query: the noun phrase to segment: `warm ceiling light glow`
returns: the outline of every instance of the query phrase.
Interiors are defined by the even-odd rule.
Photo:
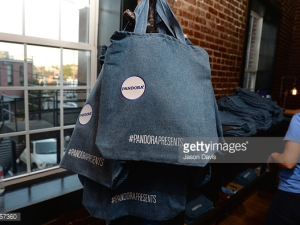
[[[297,91],[296,87],[294,87],[291,92],[292,92],[292,95],[297,95]]]

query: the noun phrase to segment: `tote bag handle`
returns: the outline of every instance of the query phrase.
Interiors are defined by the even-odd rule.
[[[156,9],[157,12],[159,16],[171,33],[174,37],[178,39],[181,43],[186,45],[186,43],[183,32],[175,16],[170,8],[168,4],[165,0],[157,0]],[[138,5],[135,10],[134,12],[136,17],[136,20],[134,32],[137,33],[142,33],[142,34],[146,33],[148,16],[149,6],[149,0],[142,0]]]

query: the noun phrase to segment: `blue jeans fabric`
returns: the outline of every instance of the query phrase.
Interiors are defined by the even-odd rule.
[[[238,116],[244,117],[248,117],[252,118],[255,122],[257,129],[264,130],[268,129],[271,125],[270,122],[272,122],[271,119],[271,114],[266,110],[260,108],[256,108],[252,107],[246,103],[238,96],[233,96],[229,97],[224,97],[218,101],[220,108],[231,112]]]
[[[188,225],[192,224],[192,223],[198,219],[204,214],[209,211],[212,210],[213,204],[213,202],[204,195],[198,191],[197,190],[193,190],[189,192],[187,196],[187,201],[185,213],[185,217],[184,222]]]
[[[233,180],[233,182],[239,184],[243,186],[245,186],[258,177],[257,176],[257,175],[255,171],[251,168],[248,168],[242,171],[237,175],[235,177]]]
[[[269,129],[272,125],[282,121],[283,119],[283,110],[278,106],[276,102],[271,100],[272,99],[263,98],[257,93],[238,87],[234,94],[231,96],[227,96],[220,99],[218,103],[222,125],[231,127],[231,130],[226,130],[224,133],[225,136],[250,136],[256,133],[255,129],[257,130],[265,130]]]
[[[175,26],[173,33],[177,38],[160,33],[146,34],[141,28],[139,32],[117,32],[111,37],[112,42],[107,50],[103,67],[104,75],[100,103],[101,107],[99,114],[98,132],[96,140],[96,144],[104,158],[119,160],[129,160],[159,162],[173,164],[178,164],[178,145],[167,141],[149,144],[133,142],[131,137],[139,137],[145,135],[155,139],[166,138],[165,140],[178,140],[185,137],[193,137],[197,138],[206,137],[218,137],[221,133],[221,126],[211,81],[211,74],[208,54],[202,48],[190,45],[188,41],[181,41],[178,30],[182,28],[173,25],[171,27]],[[134,100],[128,100],[122,94],[121,90],[123,82],[133,76],[137,76],[145,82],[145,90],[142,96]],[[176,20],[170,12],[165,16]],[[137,19],[142,18],[142,8]],[[158,0],[164,3],[165,0]]]
[[[245,186],[258,177],[255,171],[251,168],[245,165],[241,164],[234,167],[226,174],[226,179],[235,183]]]
[[[127,177],[129,170],[124,163],[116,160],[104,159],[99,150],[95,144],[97,129],[101,88],[102,76],[101,72],[96,83],[89,96],[78,118],[69,143],[59,167],[69,170],[87,177],[96,182],[103,185],[108,188],[115,188]],[[81,119],[87,115],[91,113],[90,121],[84,124],[80,123]],[[89,111],[84,112],[86,107],[89,107]]]
[[[243,89],[241,88],[239,86],[234,94],[242,98],[245,102],[253,107],[264,109],[268,111],[272,114],[272,123],[275,124],[276,124],[282,121],[283,119],[283,111],[276,101],[274,101],[271,99],[265,98],[261,98],[261,97],[258,93],[252,92],[246,89]]]
[[[230,126],[236,129],[224,131],[224,135],[230,135],[234,134],[234,136],[249,136],[256,133],[256,130],[266,130],[270,128],[272,124],[272,116],[267,110],[253,107],[247,104],[238,96],[233,96],[229,97],[228,96],[221,98],[218,102],[220,118],[221,118],[222,125]],[[245,135],[242,135],[244,131]]]
[[[256,128],[255,130],[245,131],[241,129],[235,129],[235,127],[233,127],[233,129],[225,131],[224,132],[224,136],[228,136],[243,137],[247,137],[255,135],[257,132]],[[238,128],[237,126],[236,128]]]
[[[222,125],[227,126],[229,126],[233,129],[224,131],[224,136],[249,136],[254,135],[257,131],[257,130],[254,119],[253,119],[249,117],[240,117],[228,111],[219,111],[220,118],[222,122]]]
[[[95,217],[109,221],[129,215],[148,220],[162,221],[172,219],[185,209],[186,201],[186,172],[185,167],[173,165],[161,164],[142,162],[129,162],[130,166],[130,172],[126,180],[115,189],[112,190],[101,185],[83,176],[79,175],[79,178],[84,187],[83,192],[83,204],[90,214]]]

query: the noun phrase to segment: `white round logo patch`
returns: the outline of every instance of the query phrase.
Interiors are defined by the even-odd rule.
[[[145,83],[142,78],[135,76],[134,76],[127,78],[123,83],[121,89],[121,91],[123,95],[126,99],[133,100],[135,100],[142,96],[145,90]]]
[[[92,116],[92,109],[91,105],[87,104],[82,108],[82,109],[79,116],[79,120],[80,124],[84,125],[88,123],[90,120]]]

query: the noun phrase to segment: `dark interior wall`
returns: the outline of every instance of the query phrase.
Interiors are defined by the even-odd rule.
[[[298,2],[296,7],[295,8],[295,14],[294,25],[293,30],[292,41],[289,64],[288,76],[292,78],[286,79],[283,83],[283,88],[289,89],[293,88],[294,84],[295,78],[297,79],[297,83],[296,83],[298,91],[299,92],[300,88],[300,1],[296,1]],[[286,100],[286,108],[291,108],[295,109],[295,108],[299,109],[300,107],[300,95],[299,93],[295,96],[291,95],[291,93],[289,90],[288,95],[288,96]]]
[[[137,5],[137,1],[135,0],[122,0],[121,7],[121,12],[122,14],[125,10],[130,9],[131,11],[135,11],[134,10]],[[128,21],[125,17],[121,15],[121,16],[120,20],[121,18],[120,27],[122,29],[124,29]]]
[[[284,96],[284,92],[286,89],[291,90],[295,81],[294,77],[296,77],[299,84],[300,84],[300,19],[300,0],[294,0],[288,1],[282,0],[249,0],[249,10],[252,10],[263,17],[263,26],[261,40],[256,86],[256,91],[258,90],[267,89],[272,96],[272,98],[281,106],[283,106]],[[292,96],[289,91],[286,100],[285,108],[300,108],[300,95]],[[287,78],[282,81],[283,76]]]
[[[279,25],[280,20],[281,16],[281,7],[279,3],[267,0],[250,0],[249,3],[247,22],[245,40],[244,42],[243,61],[241,69],[241,76],[240,85],[242,88],[244,81],[244,69],[246,61],[247,46],[248,40],[248,35],[250,27],[250,20],[252,11],[257,14],[263,18],[262,31],[261,35],[259,57],[255,87],[255,91],[264,90],[268,91],[270,93],[272,89],[272,85],[275,66],[275,62],[277,45]]]
[[[283,106],[283,95],[281,95],[281,84],[282,76],[298,76],[298,80],[300,81],[299,73],[300,67],[299,59],[297,59],[297,54],[299,57],[299,42],[298,40],[300,36],[300,28],[299,24],[300,20],[299,0],[292,0],[288,1],[284,0],[277,0],[280,2],[282,11],[282,16],[280,21],[280,25],[278,39],[278,43],[276,53],[276,57],[274,75],[272,87],[272,98],[277,101],[279,105]],[[288,95],[286,103],[286,108],[300,108],[299,95],[295,97],[290,95]],[[289,79],[284,85],[283,89],[291,87],[294,79]],[[296,71],[296,75],[294,71]]]
[[[263,17],[263,23],[261,39],[258,68],[256,82],[255,91],[262,90],[262,89],[266,90],[271,91],[272,87],[273,76],[275,67],[275,60],[277,44],[277,40],[279,27],[279,23],[281,15],[279,11],[274,7],[269,7],[268,4],[264,4],[256,0],[252,0],[250,5],[251,9],[258,14]]]
[[[126,9],[130,9],[133,12],[137,4],[137,0],[102,0],[100,1],[99,2],[99,8],[98,31],[98,56],[100,56],[101,50],[101,46],[110,44],[110,38],[115,31],[117,31],[121,30],[126,26],[127,20],[123,15],[123,13]],[[98,64],[97,73],[98,75],[100,72],[100,67]]]

